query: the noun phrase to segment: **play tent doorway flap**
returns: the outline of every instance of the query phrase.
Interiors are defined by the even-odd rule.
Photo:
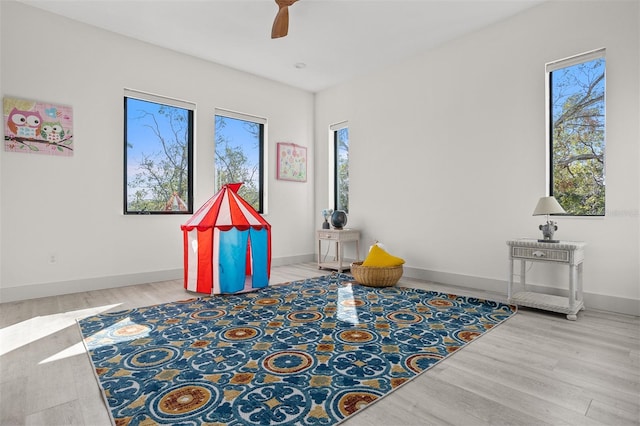
[[[182,227],[184,243],[184,283],[185,289],[199,293],[216,294],[234,293],[266,287],[269,283],[271,259],[271,226],[249,203],[236,193],[243,183],[225,184],[212,198],[210,198]]]

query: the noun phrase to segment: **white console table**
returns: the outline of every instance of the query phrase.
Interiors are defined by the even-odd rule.
[[[566,314],[568,320],[576,320],[578,311],[584,309],[582,284],[583,272],[584,250],[586,243],[562,241],[555,243],[538,242],[534,239],[520,239],[507,241],[509,248],[508,302],[512,304],[547,310]],[[569,292],[568,297],[526,291],[526,261],[562,264],[569,266]],[[520,282],[522,291],[514,292],[513,276],[514,272],[514,260],[520,260]]]
[[[343,265],[343,261],[344,251],[343,244],[347,242],[354,242],[356,250],[356,261],[359,261],[359,245],[360,233],[358,230],[350,229],[323,229],[317,231],[318,247],[318,268],[332,269],[341,272],[344,270],[350,269],[350,265]],[[336,246],[336,261],[326,261],[322,259],[322,241],[326,241],[335,242]]]

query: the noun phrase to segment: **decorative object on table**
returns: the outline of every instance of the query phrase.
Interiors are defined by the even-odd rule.
[[[72,156],[74,148],[73,143],[73,116],[72,107],[34,101],[5,97],[3,105],[5,128],[4,138],[5,142],[5,151],[41,154],[57,156]]]
[[[306,182],[307,178],[307,159],[306,148],[292,143],[277,143],[277,179],[301,182]]]
[[[339,230],[344,228],[345,225],[346,227],[347,221],[347,213],[343,210],[335,210],[331,215],[331,224],[332,224],[334,228]]]
[[[271,258],[271,226],[250,204],[236,193],[243,183],[234,183],[225,185],[211,198],[182,226],[184,245],[184,285],[186,290],[209,294],[224,294],[255,290],[268,286],[270,274]]]
[[[516,308],[502,303],[411,288],[370,288],[353,284],[351,275],[334,274],[270,287],[256,292],[215,297],[204,297],[117,312],[109,312],[83,319],[78,322],[99,385],[113,424],[137,424],[334,425],[384,397],[461,349],[514,315]]]
[[[331,216],[333,212],[333,209],[323,209],[322,212],[323,218],[324,216],[324,221],[322,225],[322,229],[330,229],[330,225],[328,221],[328,220]]]
[[[357,282],[365,286],[382,287],[395,286],[403,274],[403,269],[404,259],[392,255],[382,248],[380,243],[375,243],[371,247],[367,256],[363,262],[353,262],[351,265],[351,272]]]
[[[558,229],[556,222],[549,220],[549,214],[565,214],[566,212],[553,196],[549,196],[540,198],[533,213],[534,216],[541,215],[546,215],[547,219],[546,224],[538,226],[543,234],[543,239],[539,239],[538,242],[557,243],[560,241],[553,239],[554,232]]]

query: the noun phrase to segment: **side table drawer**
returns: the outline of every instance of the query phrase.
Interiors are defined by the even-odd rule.
[[[567,250],[558,250],[527,247],[516,247],[512,247],[512,257],[516,258],[538,260],[545,260],[566,263],[570,263],[570,252]]]
[[[339,235],[338,235],[331,233],[327,233],[320,231],[318,231],[318,238],[321,239],[327,240],[332,239],[339,239]]]

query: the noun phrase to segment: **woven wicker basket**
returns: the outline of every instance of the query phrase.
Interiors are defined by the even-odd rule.
[[[362,262],[353,262],[351,265],[351,273],[357,282],[365,286],[378,287],[385,287],[394,286],[400,279],[403,273],[403,266],[399,265],[394,267],[374,267],[362,266]]]

